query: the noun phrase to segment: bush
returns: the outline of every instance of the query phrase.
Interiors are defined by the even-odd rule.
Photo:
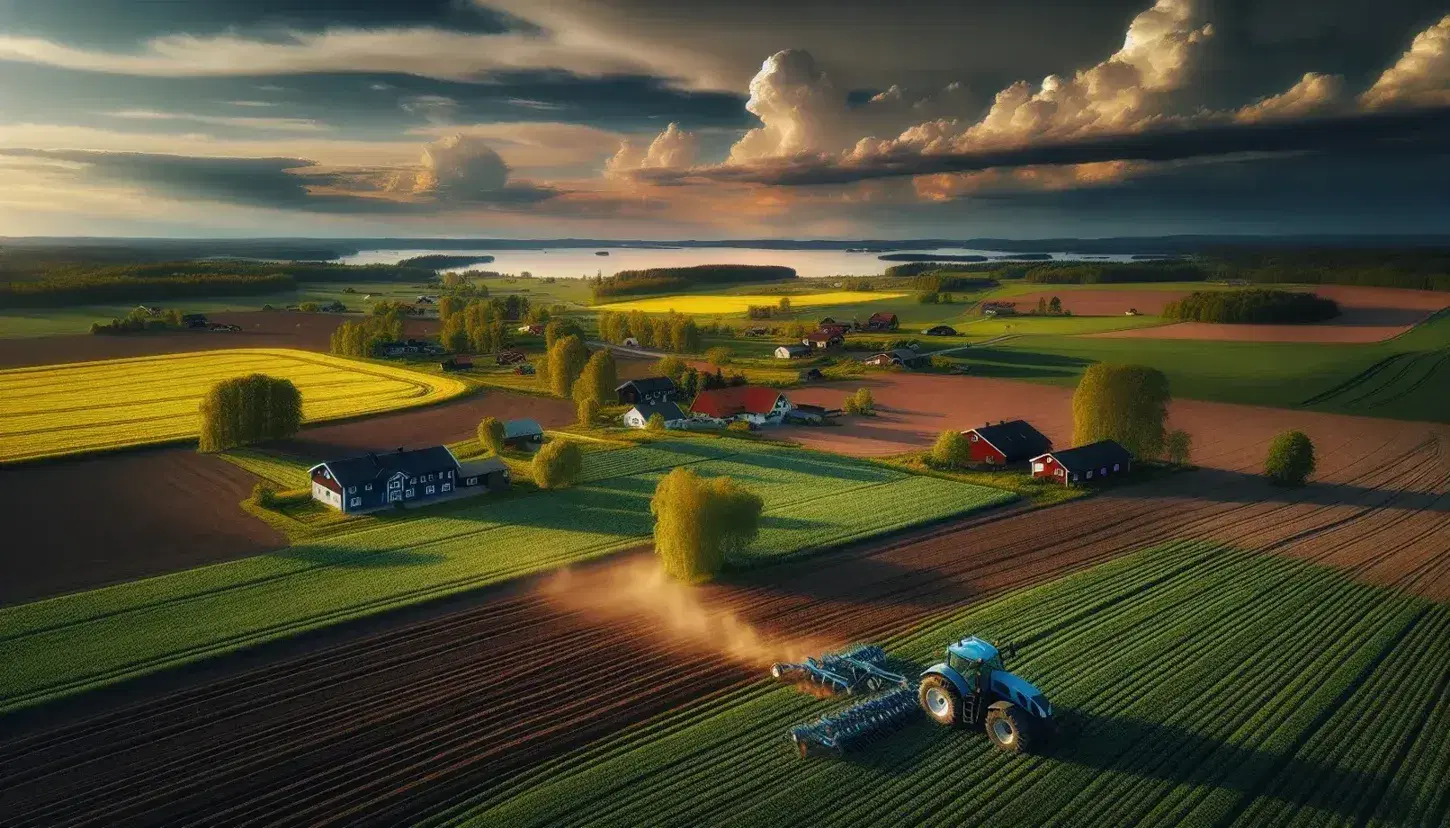
[[[720,572],[729,556],[739,552],[756,539],[764,501],[728,477],[702,478],[689,468],[676,468],[660,480],[651,502],[651,511],[655,518],[655,549],[666,572],[673,577],[690,582],[709,581]]]
[[[970,449],[967,437],[958,431],[948,430],[940,434],[930,453],[931,460],[937,465],[950,468],[963,468],[970,462]]]
[[[663,416],[659,413],[654,413],[647,419],[646,430],[652,432],[664,432],[666,429],[666,424]]]
[[[1158,370],[1144,366],[1095,363],[1085,371],[1073,395],[1074,445],[1083,445],[1106,439],[1116,440],[1137,458],[1153,458],[1162,456],[1166,435],[1167,406],[1171,398],[1167,377]]]
[[[1279,485],[1290,486],[1303,486],[1315,469],[1316,463],[1313,443],[1307,435],[1299,431],[1289,431],[1278,434],[1271,443],[1265,462],[1265,474],[1270,480]]]
[[[205,452],[215,452],[268,440],[282,439],[295,435],[300,427],[302,416],[302,400],[300,392],[290,380],[257,374],[215,382],[200,404],[201,422],[198,450]]]
[[[734,432],[742,432],[749,433],[755,429],[754,424],[746,420],[738,420],[728,423],[727,430]]]
[[[303,302],[298,306],[300,312],[315,313],[320,312],[320,304],[314,301],[309,301]]]
[[[731,350],[726,347],[721,346],[711,348],[705,352],[706,361],[710,364],[717,367],[723,367],[731,364],[732,356]]]
[[[254,485],[252,492],[252,498],[255,503],[264,508],[272,509],[276,507],[277,503],[277,494],[274,488],[260,482]]]
[[[863,387],[858,389],[854,394],[846,399],[843,404],[843,411],[851,414],[874,415],[874,399],[869,389]]]
[[[1191,436],[1188,432],[1181,430],[1176,430],[1168,434],[1166,442],[1166,460],[1176,465],[1187,465],[1191,456]]]
[[[477,430],[478,441],[483,448],[495,455],[500,455],[504,448],[505,430],[504,423],[498,419],[490,416],[483,419],[480,423]]]
[[[582,452],[574,442],[565,440],[555,440],[544,445],[532,459],[532,474],[536,484],[542,489],[555,489],[568,487],[577,481],[582,471]]]
[[[598,419],[599,413],[599,404],[597,400],[591,397],[587,397],[580,400],[577,404],[577,416],[578,424],[582,427],[589,427]]]

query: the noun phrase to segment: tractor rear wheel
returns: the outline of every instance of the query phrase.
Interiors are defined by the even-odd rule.
[[[944,677],[937,675],[930,675],[922,680],[919,689],[919,702],[921,707],[931,719],[942,725],[950,726],[956,724],[959,720],[962,704],[961,698],[954,686]]]
[[[1014,753],[1029,753],[1033,741],[1031,716],[1021,708],[1011,703],[1000,706],[994,706],[988,710],[985,719],[985,729],[989,737],[1001,749]]]

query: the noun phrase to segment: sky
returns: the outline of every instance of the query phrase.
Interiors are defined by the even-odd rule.
[[[1175,234],[1441,234],[1450,228],[1450,0],[1068,0],[854,2],[850,0],[11,0],[0,0],[0,236],[450,236],[619,239],[1088,237]]]

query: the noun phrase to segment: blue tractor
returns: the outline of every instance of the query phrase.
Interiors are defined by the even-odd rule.
[[[959,724],[984,727],[987,734],[998,747],[1013,753],[1029,753],[1034,743],[1046,735],[1052,720],[1052,706],[1043,693],[1030,683],[1005,669],[999,648],[973,635],[949,645],[945,660],[930,667],[921,675],[918,691],[919,704],[928,717],[940,724],[950,726]]]
[[[776,679],[809,684],[822,691],[841,694],[882,693],[865,702],[792,729],[790,735],[802,757],[818,754],[837,755],[876,739],[913,718],[919,709],[938,724],[981,726],[997,746],[1013,753],[1025,753],[1051,729],[1052,706],[1035,686],[1005,669],[998,647],[972,635],[948,646],[946,659],[922,672],[918,683],[887,669],[887,655],[880,647],[864,646],[795,663],[776,663],[770,671]]]

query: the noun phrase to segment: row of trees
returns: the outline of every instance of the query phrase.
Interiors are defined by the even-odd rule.
[[[404,313],[402,307],[394,303],[380,303],[372,308],[372,314],[362,319],[345,321],[334,330],[330,338],[330,352],[336,355],[358,357],[373,357],[383,343],[392,342],[402,339],[404,335]]]
[[[747,317],[751,319],[769,319],[777,315],[790,315],[793,311],[789,297],[782,296],[775,305],[747,305]]]
[[[124,318],[113,319],[108,323],[93,322],[89,330],[91,334],[117,334],[134,332],[179,329],[183,327],[183,312],[178,309],[169,309],[157,317],[139,308],[131,310]]]
[[[456,353],[493,353],[509,348],[513,338],[513,328],[495,300],[477,300],[466,303],[457,302],[450,295],[440,298],[441,344],[446,350]]]
[[[1339,315],[1340,309],[1334,300],[1318,296],[1312,293],[1265,289],[1249,289],[1232,291],[1196,291],[1180,299],[1167,303],[1162,313],[1163,318],[1216,323],[1312,323],[1327,320]]]
[[[199,449],[204,452],[215,452],[263,441],[286,438],[296,434],[302,422],[302,396],[291,380],[257,374],[215,382],[200,404],[201,421]]]
[[[1049,284],[1092,284],[1156,282],[1202,281],[1210,276],[1200,264],[1175,260],[1160,262],[1049,264],[1036,265],[1026,270],[1022,277],[1026,282]]]
[[[623,344],[627,338],[634,338],[641,347],[684,353],[698,353],[703,346],[703,330],[692,317],[674,312],[664,315],[652,316],[641,311],[619,312],[600,311],[597,321],[600,337],[606,341],[615,344]]]
[[[771,281],[795,278],[797,274],[793,268],[781,266],[719,264],[620,271],[612,276],[596,278],[592,286],[594,299],[598,301],[619,296],[674,292],[700,285]]]
[[[203,296],[262,294],[293,290],[297,285],[296,279],[287,275],[220,275],[197,274],[166,277],[131,278],[101,275],[82,275],[62,278],[52,277],[29,281],[0,282],[0,307],[36,307],[71,304],[101,303],[123,301],[148,301]]]

